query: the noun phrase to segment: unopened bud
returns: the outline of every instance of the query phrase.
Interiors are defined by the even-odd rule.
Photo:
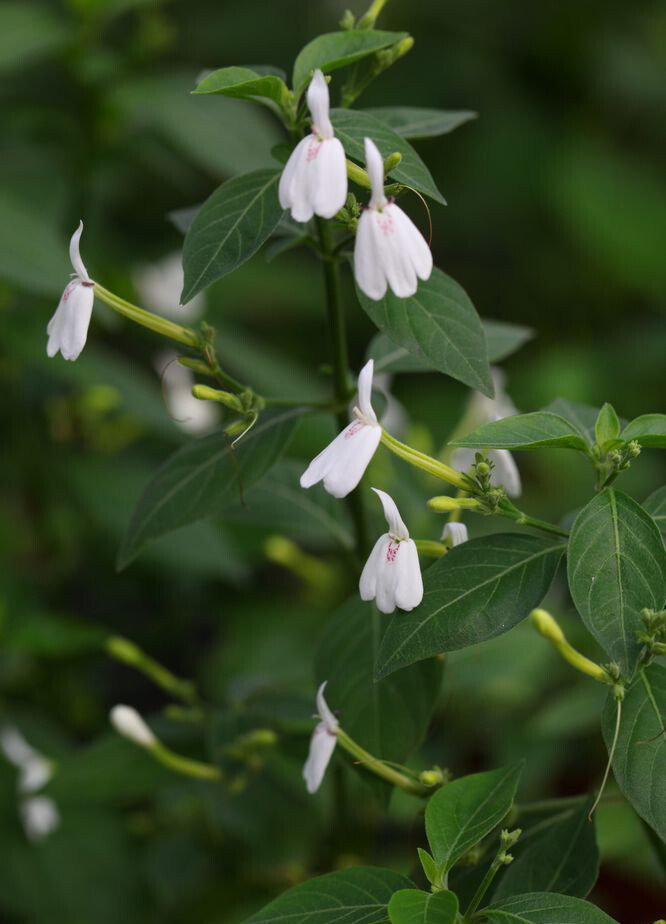
[[[427,786],[439,786],[449,781],[449,775],[447,771],[443,771],[440,767],[434,767],[430,769],[423,771],[419,774],[419,778],[420,782]]]
[[[427,503],[430,508],[438,512],[447,513],[463,509],[478,510],[481,506],[478,500],[471,498],[455,498],[445,495],[430,498]]]
[[[156,738],[139,713],[132,707],[125,705],[116,705],[110,711],[110,721],[118,733],[144,748],[151,749],[158,743]]]
[[[631,440],[627,445],[627,452],[633,459],[639,456],[641,452],[641,447],[640,443],[636,440]]]
[[[486,477],[491,474],[491,469],[488,463],[484,461],[475,464],[476,474],[482,477]]]
[[[565,642],[565,637],[559,625],[551,615],[544,609],[537,608],[532,611],[530,615],[531,622],[540,634],[551,641],[558,643]]]
[[[384,161],[384,166],[385,174],[388,174],[400,164],[402,160],[402,154],[399,152],[393,152],[386,157]]]
[[[344,13],[339,23],[341,30],[346,31],[350,31],[354,29],[355,21],[354,15],[351,10],[347,9]]]
[[[231,409],[238,412],[243,412],[243,406],[238,397],[229,392],[216,389],[206,385],[197,384],[192,387],[192,393],[195,398],[202,400],[210,400],[218,402]]]

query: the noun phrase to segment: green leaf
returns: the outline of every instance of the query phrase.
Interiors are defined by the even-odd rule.
[[[537,537],[511,533],[486,536],[458,545],[424,572],[424,596],[422,604],[411,612],[401,612],[393,617],[385,633],[377,659],[376,672],[379,677],[384,677],[403,666],[437,654],[470,646],[504,633],[526,617],[532,609],[540,604],[552,581],[565,547],[548,543]]]
[[[365,160],[364,137],[371,137],[384,157],[395,152],[401,152],[402,162],[389,173],[390,179],[414,188],[445,206],[446,201],[438,189],[429,170],[411,145],[402,137],[381,121],[366,113],[348,109],[332,109],[331,114],[332,124],[349,157],[364,165]]]
[[[381,121],[398,134],[405,138],[412,139],[419,139],[435,137],[449,133],[461,125],[477,117],[477,113],[472,111],[447,111],[428,108],[406,107],[384,107],[368,108],[361,111]]]
[[[605,403],[600,410],[597,418],[595,422],[595,436],[597,444],[603,449],[616,440],[620,431],[620,423],[616,412],[610,403]]]
[[[71,270],[71,265],[67,255],[66,238],[58,233],[49,220],[3,189],[0,193],[0,277],[28,292],[53,297],[53,311],[55,311],[59,297],[67,284]],[[49,316],[45,312],[44,328]]]
[[[640,816],[652,827],[662,840],[666,843],[666,667],[655,663],[640,672],[626,694],[622,707],[620,731],[612,766],[618,786]],[[616,724],[616,702],[610,693],[602,716],[602,729],[606,746],[610,748]]]
[[[621,434],[621,439],[626,442],[637,440],[642,446],[654,448],[666,448],[666,414],[651,413],[639,416],[629,423]]]
[[[265,413],[254,427],[232,449],[229,437],[222,431],[188,442],[165,461],[145,489],[136,507],[118,556],[118,568],[122,569],[133,560],[146,543],[181,526],[221,512],[225,507],[235,504],[243,492],[259,480],[283,454],[303,410],[292,409],[287,411]]]
[[[55,52],[69,40],[70,32],[67,21],[43,4],[30,2],[26,0],[4,0],[0,7],[0,72],[8,71],[16,67],[25,65],[37,58]]]
[[[375,372],[381,371],[398,373],[403,372],[423,372],[434,371],[432,364],[416,356],[403,347],[399,346],[385,334],[379,333],[372,339],[367,352],[367,358],[373,358],[375,362]],[[490,363],[499,362],[516,351],[535,334],[531,328],[513,324],[485,319],[481,319],[485,335],[488,359]]]
[[[504,899],[483,909],[480,913],[487,924],[617,924],[617,922],[600,909],[588,902],[576,897],[545,892],[537,892]]]
[[[343,919],[345,924],[384,924],[388,919],[387,906],[394,892],[407,888],[413,888],[413,884],[405,877],[390,870],[373,867],[352,867],[311,879],[292,887],[247,920],[244,924],[283,924],[287,921],[291,924],[339,924]]]
[[[591,797],[578,806],[547,820],[537,827],[538,833],[532,834],[528,831],[512,851],[517,857],[505,870],[493,894],[493,901],[513,895],[539,891],[556,892],[583,898],[589,893],[598,876],[599,860],[594,823],[589,821],[589,812],[593,801]]]
[[[666,535],[666,486],[662,486],[652,493],[643,503],[643,507],[646,511],[653,519],[662,533]]]
[[[315,677],[318,684],[327,680],[326,696],[329,706],[339,714],[345,731],[355,740],[374,755],[388,761],[403,763],[422,741],[430,720],[441,682],[441,664],[433,659],[406,668],[379,682],[373,681],[373,670],[381,640],[386,630],[386,621],[374,606],[363,602],[355,595],[335,613],[326,629],[315,658]],[[387,785],[382,787],[384,796],[390,793]]]
[[[511,808],[523,766],[522,762],[497,770],[469,775],[445,785],[430,798],[426,808],[426,833],[434,859],[444,874],[472,848],[501,823]]]
[[[318,36],[302,48],[295,60],[292,81],[294,90],[298,96],[309,81],[313,70],[318,68],[327,73],[342,68],[362,59],[382,49],[393,45],[407,37],[409,33],[372,30],[359,30],[328,33]]]
[[[497,449],[530,450],[541,448],[564,448],[585,451],[587,447],[586,442],[580,434],[569,422],[555,414],[544,411],[538,411],[504,418],[485,424],[463,438],[452,441],[449,445],[482,449],[493,448]]]
[[[273,74],[262,75],[249,68],[232,66],[216,70],[206,76],[193,91],[193,95],[206,95],[217,94],[239,99],[255,99],[260,96],[270,99],[279,104],[283,103],[289,91],[283,80],[279,77]]]
[[[612,659],[618,662],[624,674],[631,675],[641,650],[637,635],[642,627],[640,612],[644,608],[662,609],[666,595],[666,552],[657,526],[643,508],[632,498],[612,488],[607,488],[591,500],[578,515],[571,532],[568,551],[568,576],[571,595],[584,623]]]
[[[428,893],[414,889],[404,889],[393,894],[388,906],[388,913],[391,924],[454,924],[458,913],[458,899],[452,891],[441,891],[434,893]]]
[[[595,428],[600,409],[592,406],[571,401],[558,397],[542,410],[562,417],[575,427],[590,448],[594,445],[596,439]],[[626,421],[619,417],[619,422],[621,427],[626,425]]]
[[[185,304],[199,292],[221,277],[231,272],[251,257],[272,234],[283,214],[277,195],[277,186],[280,170],[267,169],[252,172],[229,180],[216,190],[202,205],[186,234],[183,253],[184,282],[181,303]]]
[[[437,884],[439,877],[439,872],[438,867],[431,855],[427,851],[422,848],[418,847],[417,851],[424,873],[430,884]]]
[[[376,301],[368,298],[357,288],[357,294],[360,304],[376,325],[397,344],[438,370],[491,397],[495,394],[488,361],[483,327],[474,307],[464,290],[453,280],[435,267],[429,280],[420,283],[416,295],[400,300],[389,289],[383,299]]]

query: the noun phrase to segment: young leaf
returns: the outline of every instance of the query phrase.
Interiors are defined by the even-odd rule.
[[[180,301],[184,304],[213,282],[234,270],[252,256],[274,231],[283,213],[276,193],[280,170],[266,169],[256,171],[228,180],[212,194],[200,208],[186,234],[183,252],[184,286]]]
[[[481,426],[463,438],[453,441],[448,445],[484,449],[493,448],[497,449],[530,450],[541,448],[564,448],[584,451],[588,448],[582,436],[569,422],[555,414],[544,411],[539,411],[500,419]]]
[[[666,535],[666,486],[662,486],[653,492],[643,503],[643,507],[652,517],[662,533]]]
[[[391,870],[374,867],[352,867],[307,880],[289,889],[247,920],[244,924],[282,924],[287,921],[291,924],[339,924],[344,916],[344,924],[384,924],[388,918],[387,906],[392,896],[396,891],[415,888],[410,880]]]
[[[571,595],[584,623],[613,660],[617,661],[625,675],[631,676],[642,648],[637,636],[642,626],[640,612],[644,608],[662,609],[666,595],[666,553],[660,533],[654,521],[634,499],[612,488],[607,488],[591,500],[577,517],[570,535],[568,554],[568,576]]]
[[[388,913],[391,924],[455,924],[458,911],[458,899],[452,891],[442,891],[430,893],[414,889],[404,889],[393,894],[388,906]]]
[[[439,876],[439,871],[438,866],[430,854],[425,849],[418,847],[417,852],[425,875],[431,885],[437,883]]]
[[[651,413],[643,415],[636,418],[628,424],[621,434],[621,439],[626,442],[636,440],[643,446],[651,448],[666,448],[666,414]]]
[[[266,412],[255,426],[232,448],[230,439],[222,430],[189,442],[178,450],[159,468],[138,502],[118,556],[118,568],[122,569],[131,562],[146,543],[181,526],[215,514],[238,501],[240,493],[255,484],[283,454],[302,412],[299,408],[287,411]]]
[[[466,776],[444,786],[431,797],[426,808],[426,833],[434,859],[445,873],[503,820],[511,808],[523,766],[522,762],[500,769]]]
[[[487,924],[506,924],[513,921],[522,924],[619,924],[600,909],[588,902],[576,897],[545,892],[537,892],[512,897],[495,902],[481,911],[480,915]]]
[[[619,737],[612,764],[616,782],[637,813],[652,827],[662,840],[666,843],[666,667],[655,663],[640,672],[625,696],[622,709]],[[616,724],[616,702],[610,693],[602,716],[602,729],[606,746],[610,748]]]
[[[562,893],[583,898],[589,893],[598,876],[599,860],[594,823],[589,821],[589,813],[593,799],[584,800],[580,805],[543,822],[534,833],[526,832],[512,851],[516,855],[514,861],[504,870],[498,885],[493,892],[493,902],[509,896],[537,891]]]
[[[424,596],[422,604],[411,612],[401,612],[392,618],[383,637],[376,664],[377,676],[384,677],[401,667],[443,652],[464,648],[504,633],[526,617],[532,609],[540,604],[549,588],[565,548],[562,544],[553,545],[533,536],[509,533],[481,537],[457,546],[424,573]]]
[[[560,398],[557,398],[544,408],[543,411],[552,413],[564,418],[579,432],[590,449],[596,441],[595,428],[600,409],[587,405]],[[620,427],[626,426],[626,421],[619,417]]]
[[[332,109],[331,119],[336,134],[340,139],[349,157],[363,164],[365,160],[364,141],[365,137],[370,137],[375,142],[381,153],[385,157],[394,152],[400,152],[402,156],[401,163],[390,172],[390,179],[412,187],[443,205],[447,203],[438,189],[428,169],[414,149],[406,140],[381,121],[363,112],[346,109]]]
[[[407,139],[419,139],[435,137],[449,133],[461,125],[477,117],[477,113],[472,111],[447,111],[427,108],[403,107],[384,107],[368,108],[361,111],[381,121],[398,134]]]
[[[327,73],[349,65],[382,49],[393,45],[407,37],[409,33],[401,32],[390,32],[375,30],[358,30],[322,34],[305,45],[295,59],[292,82],[295,93],[299,96],[310,79],[313,70],[318,68]]]
[[[403,763],[421,742],[430,720],[441,682],[441,664],[433,659],[408,667],[379,682],[373,681],[373,667],[387,623],[372,604],[363,603],[356,594],[335,613],[324,634],[315,658],[315,676],[317,684],[327,680],[326,698],[329,704],[339,715],[345,731],[375,756],[398,763]],[[388,786],[382,786],[383,795],[388,795]]]
[[[366,356],[375,360],[375,372],[421,372],[434,371],[433,365],[409,352],[406,348],[397,345],[385,334],[379,333],[371,340]],[[530,328],[520,325],[486,319],[481,319],[486,341],[488,359],[490,363],[499,362],[518,350],[526,342],[534,336],[534,331]]]
[[[613,407],[609,403],[605,403],[600,410],[595,423],[595,433],[596,443],[603,449],[609,444],[616,440],[620,431],[620,425],[618,417]]]
[[[193,95],[202,95],[217,94],[240,99],[254,99],[258,97],[268,98],[279,104],[285,100],[289,91],[283,80],[279,77],[273,74],[262,75],[249,68],[232,66],[216,70],[206,76],[193,91]]]
[[[405,299],[397,298],[389,289],[383,299],[376,301],[368,298],[357,288],[357,294],[360,304],[376,325],[398,345],[403,347],[419,359],[424,360],[434,368],[491,397],[494,391],[487,355],[485,339],[481,322],[472,303],[462,288],[436,267],[429,280],[420,283],[416,295]]]

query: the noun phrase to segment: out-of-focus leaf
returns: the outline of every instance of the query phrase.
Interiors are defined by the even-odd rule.
[[[413,888],[411,881],[405,877],[392,871],[375,867],[353,867],[314,878],[292,887],[256,914],[247,920],[246,924],[279,924],[287,918],[291,924],[340,924],[342,910],[344,913],[344,924],[383,924],[388,920],[387,907],[393,893],[401,889]]]
[[[315,674],[317,685],[327,680],[326,697],[330,707],[339,714],[345,731],[377,758],[402,764],[420,743],[430,720],[441,681],[441,664],[433,658],[395,672],[389,677],[375,683],[373,669],[386,625],[385,619],[372,604],[366,604],[355,595],[332,616],[315,657]]]
[[[108,633],[100,627],[53,613],[36,611],[30,612],[23,611],[3,635],[3,643],[16,651],[37,657],[54,658],[66,657],[100,650]]]
[[[666,598],[666,553],[661,535],[654,521],[632,497],[608,487],[586,505],[576,518],[568,544],[568,576],[571,595],[584,623],[613,660],[617,661],[625,675],[631,676],[642,647],[637,636],[642,627],[641,610],[646,607],[660,610]]]
[[[70,37],[70,28],[67,22],[50,7],[30,0],[5,0],[0,6],[0,73],[27,64],[37,58],[45,56],[60,49]]]
[[[426,807],[426,831],[432,855],[444,874],[499,824],[510,811],[523,767],[523,762],[499,769],[470,775],[453,781],[440,789],[430,799]]]
[[[453,441],[448,445],[484,449],[493,448],[497,449],[530,450],[541,448],[564,448],[585,451],[587,447],[585,441],[577,430],[563,418],[544,410],[527,414],[506,417],[483,425],[464,437]]]
[[[464,123],[477,117],[477,113],[472,111],[448,111],[428,108],[390,106],[363,109],[364,112],[383,122],[399,135],[408,139],[420,139],[440,136],[449,133]]]
[[[409,142],[378,119],[363,112],[347,109],[332,109],[331,120],[335,130],[349,156],[360,163],[365,164],[364,138],[369,136],[375,142],[383,157],[398,151],[402,156],[400,164],[390,171],[389,177],[393,180],[414,188],[445,206],[446,201],[438,189],[429,170]]]
[[[277,185],[280,174],[277,170],[269,169],[254,172],[230,179],[211,195],[199,210],[187,232],[183,249],[184,285],[180,301],[184,304],[213,282],[232,271],[254,255],[275,229],[283,213],[277,194]]]
[[[29,208],[5,190],[0,190],[0,277],[31,293],[54,297],[53,311],[69,279],[71,267],[68,257],[66,240],[44,216]],[[44,328],[49,319],[45,317]]]
[[[378,677],[384,677],[401,667],[440,653],[466,647],[494,637],[510,629],[527,616],[532,609],[541,603],[551,583],[565,546],[549,544],[536,537],[517,534],[495,534],[469,541],[454,548],[424,573],[424,601],[412,611],[394,616],[385,632],[377,660],[376,670]]]
[[[637,812],[666,843],[666,668],[655,663],[640,672],[627,692],[622,707],[620,730],[612,765],[617,784]],[[609,692],[602,718],[602,729],[606,745],[610,750],[616,726],[616,702]]]
[[[381,331],[418,358],[431,363],[434,368],[492,397],[494,393],[482,324],[471,301],[463,289],[453,280],[435,267],[429,280],[420,283],[415,295],[404,299],[398,298],[389,289],[383,298],[377,301],[368,298],[357,288],[357,295],[362,307]]]
[[[260,479],[283,454],[302,412],[299,408],[287,411],[269,412],[232,448],[231,440],[223,431],[189,442],[168,459],[157,472],[139,500],[118,556],[118,567],[123,568],[133,560],[146,543],[179,527],[219,513],[227,506],[236,502],[241,491],[249,488]]]
[[[303,47],[295,59],[292,80],[295,93],[300,94],[309,80],[313,70],[318,68],[327,73],[339,69],[362,59],[382,49],[395,44],[408,36],[406,32],[390,32],[375,30],[356,30],[322,34]]]

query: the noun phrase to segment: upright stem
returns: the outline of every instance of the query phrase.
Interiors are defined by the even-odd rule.
[[[339,429],[344,429],[349,422],[345,407],[350,397],[348,377],[348,360],[344,314],[341,297],[339,269],[337,260],[332,253],[334,248],[329,226],[325,220],[317,216],[316,223],[323,264],[327,309],[332,356],[334,393],[335,401],[338,409],[333,413]],[[360,489],[356,490],[346,497],[353,523],[359,555],[362,559],[367,548],[367,531]]]

